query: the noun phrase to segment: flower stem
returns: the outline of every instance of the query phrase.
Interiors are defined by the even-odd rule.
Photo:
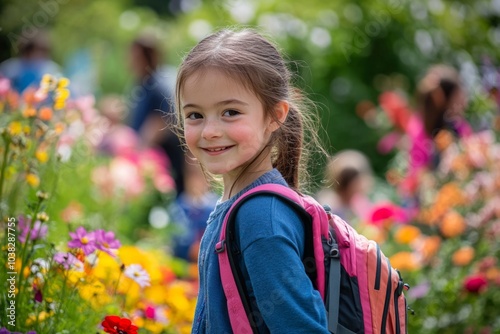
[[[33,215],[29,225],[29,229],[24,243],[21,250],[21,266],[19,274],[18,272],[19,278],[18,282],[19,286],[19,290],[16,296],[16,305],[18,305],[18,296],[22,296],[22,292],[24,289],[24,270],[27,266],[28,258],[25,259],[27,247],[30,242],[30,236],[36,220],[36,216],[39,211],[41,206],[42,200],[39,200],[34,210],[33,211]]]
[[[9,152],[10,146],[10,141],[6,135],[4,133],[3,138],[5,143],[5,147],[0,174],[0,206],[3,200],[3,189],[5,177],[5,172],[7,164],[7,160]],[[4,214],[0,212],[1,216]]]

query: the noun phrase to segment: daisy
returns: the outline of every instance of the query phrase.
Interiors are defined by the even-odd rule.
[[[128,277],[135,281],[141,287],[151,286],[150,285],[150,276],[147,272],[147,271],[143,269],[141,265],[137,264],[132,264],[128,266],[127,266],[124,273],[126,277]]]

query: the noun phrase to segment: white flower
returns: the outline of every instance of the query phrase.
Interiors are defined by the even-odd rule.
[[[128,266],[127,266],[124,272],[125,276],[130,278],[136,282],[142,288],[148,286],[150,286],[150,276],[147,271],[143,269],[141,265],[137,264],[132,264]]]

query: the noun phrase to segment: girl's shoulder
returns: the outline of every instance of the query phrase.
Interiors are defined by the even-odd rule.
[[[270,194],[263,194],[247,199],[237,211],[235,225],[237,234],[243,238],[242,246],[244,249],[244,244],[249,244],[256,240],[263,238],[283,237],[288,238],[299,238],[303,233],[303,224],[297,211],[285,200],[276,195]]]

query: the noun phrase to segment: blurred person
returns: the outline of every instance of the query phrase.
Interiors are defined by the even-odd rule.
[[[418,84],[416,93],[417,105],[417,109],[420,114],[422,122],[420,129],[413,141],[410,153],[411,157],[411,167],[415,168],[424,167],[435,168],[439,161],[439,155],[432,142],[441,130],[449,130],[456,138],[464,137],[471,134],[472,130],[465,118],[465,111],[467,104],[467,97],[458,72],[452,67],[445,65],[435,65],[430,68]]]
[[[325,180],[327,186],[317,193],[316,198],[321,204],[330,206],[332,212],[345,220],[350,222],[362,220],[365,221],[369,216],[372,205],[369,197],[374,181],[369,160],[364,154],[356,150],[344,150],[336,154],[330,158],[325,169]]]
[[[20,39],[18,47],[19,52],[19,56],[8,59],[0,64],[0,77],[4,77],[10,80],[12,88],[21,94],[27,88],[31,86],[37,87],[39,84],[44,74],[51,74],[55,76],[61,76],[61,67],[51,59],[51,42],[48,32],[41,30],[33,37],[28,39],[24,38]]]
[[[177,194],[183,193],[184,187],[184,173],[185,157],[178,138],[171,129],[171,125],[174,121],[175,114],[171,105],[172,95],[168,75],[160,69],[161,53],[158,40],[151,35],[141,35],[132,41],[129,50],[129,64],[136,82],[130,93],[130,111],[127,123],[140,137],[142,145],[146,147],[161,147],[171,161],[171,174],[175,181]]]
[[[101,140],[97,147],[100,152],[111,156],[124,155],[138,150],[139,146],[139,139],[137,134],[133,129],[128,126],[123,124],[123,119],[126,112],[126,105],[121,96],[113,94],[109,94],[102,97],[98,102],[98,108],[101,114],[106,120],[105,124],[102,124],[103,128],[103,135]]]
[[[407,175],[400,188],[404,196],[411,196],[416,191],[419,181],[419,176],[423,169],[435,169],[440,162],[440,154],[435,145],[435,138],[442,130],[446,130],[457,138],[465,137],[471,135],[473,130],[465,118],[465,112],[467,104],[467,97],[458,72],[450,66],[439,64],[429,68],[418,84],[416,94],[418,121],[413,124],[411,136],[412,141],[409,150],[409,163]]]
[[[174,256],[193,262],[197,262],[200,241],[207,225],[207,221],[217,202],[218,196],[212,191],[199,163],[194,160],[190,154],[185,165],[184,182],[185,186],[184,190],[174,201],[169,207],[169,212],[176,227],[176,231],[172,239],[173,245],[172,249]]]

